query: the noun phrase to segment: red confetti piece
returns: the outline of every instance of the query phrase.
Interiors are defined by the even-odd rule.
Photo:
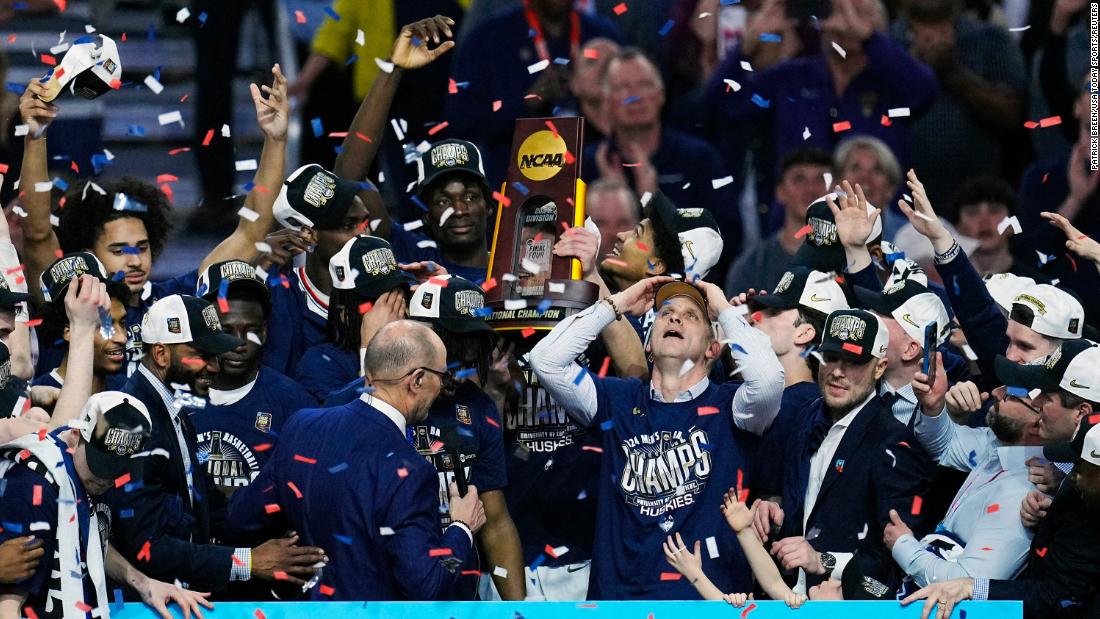
[[[677,581],[683,578],[681,574],[677,572],[661,572],[660,577],[660,581]]]
[[[161,174],[156,177],[156,183],[160,184],[168,182],[176,182],[179,180],[177,176],[170,174]]]
[[[203,140],[201,144],[202,147],[208,146],[211,142],[214,136],[214,129],[209,129],[205,135]]]
[[[528,338],[535,334],[536,330],[532,327],[528,327],[521,330],[521,334],[523,338]]]
[[[326,585],[319,585],[319,591],[322,595],[329,596],[334,595],[335,591],[333,587]]]
[[[1033,129],[1038,127],[1039,123],[1032,121],[1029,120],[1024,122],[1024,127],[1028,129]]]
[[[1048,181],[1050,174],[1049,172],[1044,174],[1040,182],[1044,184]]]
[[[356,132],[356,137],[361,140],[371,143],[373,142],[371,138],[360,132]]]
[[[136,557],[139,561],[149,562],[151,558],[151,540],[146,540],[143,545]]]
[[[453,554],[452,549],[448,548],[434,548],[429,550],[429,557],[449,556]]]
[[[990,547],[983,547],[979,549],[982,551],[990,551],[994,550]]]
[[[644,243],[640,241],[639,240],[636,244],[639,250],[640,250],[644,252],[648,252],[649,250],[648,246]]]
[[[275,570],[277,571],[273,571],[273,575],[276,580],[286,580],[288,577],[287,572]]]
[[[75,161],[71,161],[70,168],[79,175],[79,167]]]
[[[346,138],[348,134],[345,130],[345,132],[330,132],[327,137],[334,138]]]
[[[264,505],[265,512],[268,514],[272,514],[281,511],[281,507],[278,504],[272,503]]]
[[[7,174],[9,167],[9,165],[4,163],[0,163],[0,174]]]
[[[437,124],[432,127],[427,131],[428,135],[434,135],[439,132],[446,128],[450,124],[446,121]]]
[[[219,311],[224,314],[229,312],[229,304],[226,298],[218,296],[217,300]]]
[[[359,314],[365,314],[371,311],[373,306],[373,302],[368,301],[359,305]]]
[[[750,316],[752,322],[756,323],[761,321],[763,316],[762,311],[758,311],[753,312]]]
[[[571,165],[575,162],[575,158],[571,152],[567,150],[564,154],[564,160],[567,165]]]
[[[558,556],[553,547],[548,544],[544,546],[544,553],[555,559],[559,557]]]
[[[189,93],[187,93],[180,98],[180,103],[182,103],[186,101],[189,97]]]
[[[404,478],[408,476],[408,471],[405,467],[401,467],[396,470],[397,474],[400,478]]]
[[[1077,266],[1076,262],[1070,254],[1066,253],[1067,254],[1064,254],[1069,260],[1071,264],[1071,267],[1074,272],[1077,272]]]
[[[82,612],[87,613],[89,612],[94,608],[82,601],[77,601],[74,606]]]
[[[999,504],[992,504],[986,507],[986,513],[992,514],[997,512],[1001,509],[1000,508]]]
[[[495,112],[499,111],[502,107],[502,101],[500,100],[494,100],[492,103],[492,111]]]
[[[489,424],[499,429],[500,427],[499,423],[495,421],[492,417],[485,417],[485,421]]]
[[[581,447],[583,451],[592,451],[596,453],[603,453],[603,452],[602,448],[594,446],[586,445],[585,445]]]
[[[477,570],[460,570],[460,576],[479,576],[483,573]]]
[[[585,58],[594,59],[598,59],[599,55],[598,50],[594,48],[589,48],[584,50],[583,54]]]
[[[196,367],[205,366],[206,362],[200,357],[183,357],[180,361],[186,365]]]
[[[256,445],[253,449],[258,452],[262,452],[271,449],[273,445],[270,443],[263,443],[265,444]]]
[[[131,482],[131,473],[126,473],[116,478],[114,482],[116,488],[120,488]]]
[[[1100,423],[1100,413],[1098,413],[1089,416],[1088,421],[1089,424],[1095,424]]]
[[[848,121],[840,121],[842,122],[833,123],[832,127],[833,131],[837,133],[849,130],[851,129],[851,123]]]
[[[629,266],[623,261],[619,259],[613,258],[606,258],[604,261],[605,263],[623,267]]]
[[[26,324],[27,327],[35,327],[39,325],[43,322],[43,318],[35,318],[37,319],[28,320]]]
[[[458,93],[458,87],[456,81],[452,78],[448,78],[448,93],[453,95]]]
[[[261,609],[257,608],[256,608],[254,612],[256,619],[267,619],[265,614],[263,613]]]
[[[560,138],[560,136],[555,124],[554,124],[552,120],[546,120],[545,123],[548,128],[553,134],[555,138]]]
[[[43,428],[39,430],[38,435],[38,440],[40,441],[44,441],[47,434],[47,429]]]
[[[296,10],[294,11],[296,23],[301,24],[307,24],[307,19],[305,15],[302,10]]]
[[[232,562],[237,566],[242,567],[246,565],[243,561],[236,556],[235,555],[231,555]]]
[[[33,488],[33,493],[32,504],[36,506],[41,505],[42,501],[42,486],[37,484]]]
[[[613,12],[617,15],[621,15],[627,12],[628,10],[626,3],[620,3],[613,8]]]
[[[110,84],[111,88],[116,90],[121,88],[121,81],[117,79],[114,79]]]
[[[42,63],[52,66],[56,66],[57,62],[56,58],[52,55],[48,54],[41,54],[40,59]]]
[[[302,499],[303,495],[296,485],[291,481],[286,482],[287,485],[295,495],[297,499]]]
[[[497,191],[493,191],[491,195],[492,195],[493,199],[497,200],[499,204],[506,208],[510,206],[511,200],[505,195]]]
[[[899,444],[900,445],[911,449],[911,446],[905,441],[900,441]]]
[[[598,373],[599,378],[605,378],[609,369],[609,365],[611,360],[609,356],[606,356],[603,360],[601,367]]]
[[[481,286],[483,291],[487,292],[496,287],[497,283],[496,278],[490,278],[484,282]]]
[[[892,125],[892,121],[891,120],[888,116],[884,115],[882,115],[880,121],[881,124],[888,127]]]
[[[428,279],[428,283],[445,289],[448,285],[448,280],[440,277],[432,277]]]
[[[1048,549],[1047,547],[1042,547],[1044,548],[1040,548],[1036,549],[1036,554],[1040,557],[1045,557],[1046,554]]]
[[[294,454],[294,460],[300,462],[311,464],[316,464],[317,460],[313,458],[306,457],[299,454]]]
[[[719,407],[709,406],[702,406],[697,408],[697,414],[701,416],[711,415],[719,413],[720,411]]]
[[[911,511],[911,515],[919,515],[921,511],[923,499],[919,496],[914,496]]]
[[[1039,126],[1042,128],[1058,125],[1062,123],[1061,116],[1058,115],[1044,118],[1039,121]]]
[[[854,344],[849,343],[845,343],[842,345],[842,349],[848,352],[858,355],[862,354],[863,350],[862,346]]]
[[[798,230],[795,235],[795,238],[800,239],[802,238],[812,231],[812,226],[807,224]]]
[[[741,612],[740,615],[741,619],[745,619],[748,615],[750,613],[758,607],[755,603],[752,603]]]
[[[167,151],[169,155],[172,156],[183,153],[188,152],[191,150],[189,147],[181,147],[183,148],[178,148]]]

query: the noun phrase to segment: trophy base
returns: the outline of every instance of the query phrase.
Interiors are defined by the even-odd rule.
[[[574,280],[559,280],[548,282],[546,295],[538,298],[528,298],[517,296],[489,303],[492,313],[486,320],[496,331],[515,331],[533,328],[539,330],[550,330],[562,320],[593,305],[598,299],[599,287],[591,282]],[[560,284],[564,287],[559,291],[548,290],[552,284],[555,288]]]

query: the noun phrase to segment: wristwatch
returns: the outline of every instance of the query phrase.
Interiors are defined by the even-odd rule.
[[[836,566],[836,557],[830,553],[826,552],[820,552],[820,563],[824,571],[824,575],[826,578],[830,577]]]

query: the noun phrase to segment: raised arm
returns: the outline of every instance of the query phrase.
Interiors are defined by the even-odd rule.
[[[111,303],[105,284],[92,275],[86,274],[72,280],[67,289],[65,299],[65,307],[69,320],[69,337],[68,360],[65,381],[53,410],[50,422],[51,429],[63,426],[78,417],[84,405],[92,393],[95,333],[100,327],[99,312],[101,308],[109,311]]]
[[[275,64],[272,68],[273,79],[272,86],[250,84],[252,98],[256,109],[257,121],[264,135],[264,143],[257,171],[253,181],[254,186],[248,194],[244,205],[247,210],[242,215],[234,232],[213,249],[202,261],[199,271],[214,263],[231,259],[251,261],[257,252],[256,243],[263,241],[274,223],[273,206],[285,177],[285,158],[289,113],[289,101],[286,93],[287,83],[279,65]],[[261,95],[261,90],[268,95],[266,99]]]
[[[773,599],[785,601],[791,608],[798,608],[807,598],[803,595],[794,593],[785,583],[776,565],[756,534],[752,526],[755,508],[751,511],[732,488],[724,497],[721,509],[730,527],[736,534],[739,543],[750,565],[754,578],[767,595]]]
[[[29,280],[35,279],[57,256],[59,244],[50,221],[51,209],[51,190],[43,185],[49,182],[47,162],[46,129],[59,112],[57,105],[40,100],[38,96],[46,94],[44,86],[36,79],[30,82],[20,99],[20,112],[22,123],[28,126],[28,131],[24,139],[24,151],[20,175],[20,202],[27,215],[21,223],[24,257],[26,264],[25,274]],[[41,291],[36,285],[30,285],[30,292],[36,299],[42,300]]]
[[[387,118],[403,72],[425,66],[454,47],[455,43],[451,41],[453,20],[444,16],[439,15],[404,26],[398,35],[391,52],[392,71],[380,71],[355,116],[336,159],[334,171],[338,177],[358,181],[365,180],[384,138]],[[382,221],[372,232],[376,236],[388,238],[393,221],[376,193],[365,189],[360,195],[368,209],[370,219]],[[434,42],[435,48],[429,48],[429,42]]]

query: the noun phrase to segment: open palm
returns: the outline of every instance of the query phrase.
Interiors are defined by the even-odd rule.
[[[827,197],[826,201],[834,216],[839,239],[845,247],[859,247],[866,244],[880,211],[875,208],[868,214],[868,204],[861,186],[856,184],[854,189],[848,181],[844,181],[842,185],[842,191],[837,191],[835,200],[832,193]]]
[[[454,21],[447,17],[439,15],[431,18],[423,19],[403,27],[395,42],[390,59],[394,65],[406,69],[415,69],[425,66],[454,47],[454,41],[446,40],[453,36],[450,26],[454,25]],[[435,48],[429,48],[429,42],[434,43]]]
[[[273,81],[271,86],[250,84],[250,89],[256,112],[258,124],[265,136],[275,139],[285,139],[287,135],[289,115],[289,100],[287,94],[287,78],[283,75],[279,63],[272,66]]]

